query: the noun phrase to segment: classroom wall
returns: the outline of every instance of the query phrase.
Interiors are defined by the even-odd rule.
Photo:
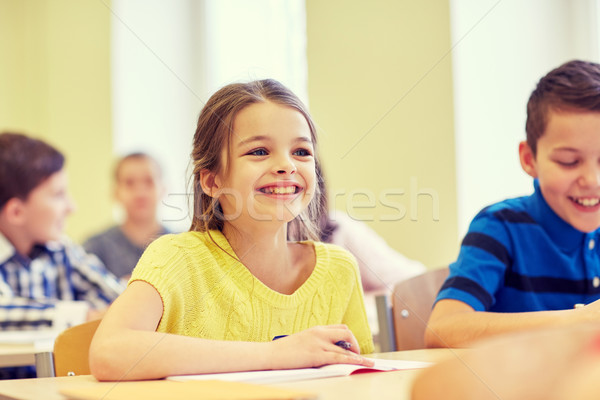
[[[525,139],[526,103],[538,80],[550,70],[571,59],[577,58],[598,62],[598,0],[507,0],[500,2],[496,0],[451,0],[452,41],[457,44],[453,51],[453,61],[458,203],[459,235],[463,237],[471,220],[481,208],[502,199],[526,195],[533,191],[532,180],[521,168],[518,156],[518,143]]]
[[[112,147],[110,101],[109,44],[109,1],[95,2],[72,0],[1,0],[0,8],[0,130],[17,130],[45,139],[65,153],[72,197],[80,207],[68,221],[67,233],[77,240],[82,239],[89,226],[97,226],[111,219],[110,199],[105,195],[110,189],[108,171],[112,162]]]
[[[447,0],[426,1],[354,0],[307,0],[307,33],[308,85],[310,109],[320,132],[321,155],[330,189],[330,197],[336,208],[348,212],[352,217],[363,220],[385,237],[390,245],[410,257],[420,260],[432,268],[446,264],[455,259],[458,249],[451,54],[449,5]]]
[[[519,170],[516,147],[523,134],[525,102],[537,79],[558,63],[577,57],[598,61],[598,0],[528,0],[432,0],[424,2],[405,0],[306,0],[309,106],[321,134],[321,151],[333,205],[375,228],[394,248],[433,267],[448,263],[456,256],[459,241],[475,212],[492,201],[530,191],[530,180]],[[172,70],[182,81],[173,83],[173,72],[165,72],[169,90],[185,84],[190,86],[191,73],[202,74],[203,34],[204,1],[177,0],[168,14],[160,1],[83,2],[75,0],[0,0],[0,129],[18,129],[45,138],[65,152],[73,197],[80,207],[68,222],[67,233],[77,240],[111,222],[110,175],[114,150],[123,151],[112,135],[111,118],[110,25],[117,23],[137,40],[139,51],[156,52],[149,60],[165,70],[174,65],[167,50],[187,55],[194,47],[194,65]],[[177,49],[159,46],[145,35],[145,29],[156,36],[155,26],[166,26],[151,19],[159,14],[170,22],[169,34],[178,33]],[[147,59],[130,70],[149,68]],[[178,130],[160,127],[155,135]],[[138,125],[119,125],[125,133]],[[176,15],[184,15],[184,23],[177,25]],[[143,108],[139,114],[163,112]],[[144,30],[136,25],[138,19],[145,21]],[[182,112],[181,102],[172,108]],[[131,66],[130,57],[121,61]],[[131,56],[129,48],[121,53]]]

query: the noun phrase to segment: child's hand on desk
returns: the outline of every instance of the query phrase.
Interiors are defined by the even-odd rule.
[[[600,321],[600,299],[586,305],[582,304],[578,304],[574,306],[573,315],[577,316],[573,322],[596,322]]]
[[[347,325],[328,325],[326,326],[317,326],[271,342],[273,369],[282,369],[316,367],[329,364],[337,364],[341,363],[373,366],[372,362],[359,355],[359,344]],[[340,341],[346,341],[352,346],[347,350],[335,344]]]

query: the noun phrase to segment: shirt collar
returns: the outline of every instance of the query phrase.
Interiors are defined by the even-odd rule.
[[[5,263],[16,254],[16,250],[10,241],[0,232],[0,265]]]
[[[539,184],[538,179],[534,179],[534,193],[530,198],[531,213],[533,218],[548,234],[554,243],[563,250],[573,250],[587,242],[587,238],[595,237],[600,230],[597,230],[587,234],[576,229],[565,221],[559,216],[552,209],[548,204],[542,194]]]
[[[28,260],[30,256],[34,259],[44,252],[59,252],[62,248],[60,241],[50,241],[44,244],[39,244],[35,245],[30,255],[24,256],[17,253],[16,249],[6,236],[0,232],[0,265],[6,263],[10,259],[16,256],[24,260]]]

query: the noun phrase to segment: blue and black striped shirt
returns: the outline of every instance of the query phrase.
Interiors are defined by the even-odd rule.
[[[600,298],[600,229],[590,233],[578,231],[559,217],[548,205],[541,194],[537,180],[534,180],[535,193],[529,196],[506,200],[485,208],[474,218],[462,243],[460,253],[456,262],[450,265],[450,275],[440,290],[436,301],[443,299],[454,299],[464,302],[478,311],[507,312],[520,312],[568,309],[579,303],[590,303]]]

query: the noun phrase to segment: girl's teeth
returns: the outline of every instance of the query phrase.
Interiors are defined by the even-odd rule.
[[[271,187],[273,188],[268,188],[267,187],[266,192],[270,194],[290,194],[295,193],[295,187]]]

